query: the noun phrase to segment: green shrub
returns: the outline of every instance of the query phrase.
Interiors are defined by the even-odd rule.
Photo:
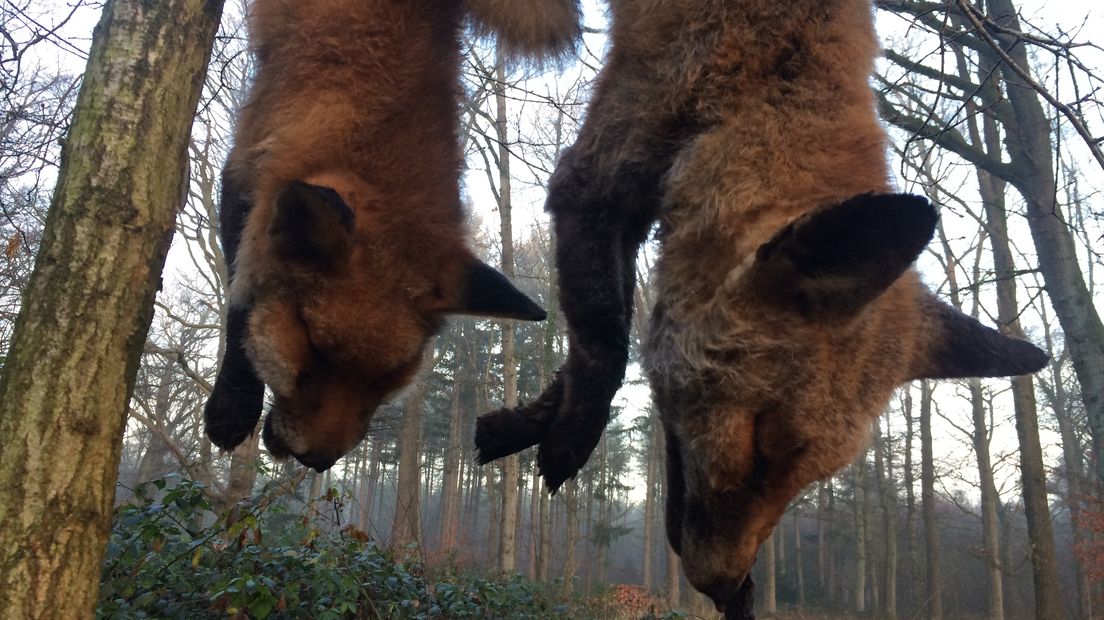
[[[237,517],[206,526],[214,517],[202,483],[160,480],[144,486],[133,502],[117,509],[103,569],[98,618],[309,618],[323,620],[349,618],[419,619],[424,618],[577,618],[605,617],[599,604],[564,595],[559,583],[537,583],[522,578],[490,579],[448,566],[430,568],[415,560],[404,559],[366,540],[367,536],[350,529],[334,533],[318,528],[311,519],[289,514],[277,504],[265,509],[266,501],[237,511]]]

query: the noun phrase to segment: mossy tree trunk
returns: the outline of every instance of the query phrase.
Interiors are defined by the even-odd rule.
[[[61,169],[42,244],[16,327],[10,354],[0,376],[0,522],[0,608],[5,618],[89,617],[97,599],[102,557],[108,536],[120,448],[127,407],[173,227],[173,220],[185,190],[186,145],[223,3],[219,0],[114,0],[106,3],[94,39],[70,134],[63,149]]]

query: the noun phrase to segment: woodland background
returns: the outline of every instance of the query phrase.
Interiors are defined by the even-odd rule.
[[[800,496],[763,549],[755,570],[761,614],[949,618],[1104,617],[1104,328],[1099,320],[1104,243],[1104,50],[1092,42],[1104,23],[1104,10],[1074,3],[881,0],[877,8],[885,55],[872,81],[892,140],[893,165],[901,190],[926,194],[943,209],[938,236],[920,262],[926,283],[965,312],[1028,338],[1051,353],[1051,365],[1030,379],[920,382],[902,389],[873,428],[870,447],[858,462]],[[251,73],[240,0],[226,3],[191,132],[187,192],[129,403],[114,502],[118,507],[100,597],[101,616],[171,615],[164,584],[200,573],[213,553],[260,554],[262,536],[277,537],[286,556],[370,537],[379,555],[364,556],[396,590],[434,585],[438,603],[445,584],[467,583],[469,573],[519,575],[501,595],[516,603],[575,591],[575,603],[606,595],[620,614],[648,609],[710,616],[709,606],[685,583],[663,533],[663,437],[636,365],[599,447],[578,479],[552,498],[541,489],[530,452],[486,468],[475,464],[471,439],[477,414],[538,395],[564,357],[567,339],[556,305],[551,230],[539,204],[559,152],[574,139],[605,46],[603,7],[587,6],[587,34],[577,56],[545,70],[504,66],[491,41],[465,39],[463,139],[470,166],[464,181],[475,247],[551,311],[538,325],[454,318],[432,343],[418,382],[378,412],[369,438],[325,475],[269,459],[256,437],[232,453],[219,453],[202,434],[202,406],[213,382],[222,345],[227,269],[216,235],[219,174]],[[82,0],[1,0],[0,19],[0,362],[4,366],[46,223],[96,18],[105,3]],[[193,607],[258,617],[291,612],[283,584],[241,578],[219,574]],[[634,361],[652,297],[647,268],[657,249],[649,243],[640,262]],[[341,607],[333,595],[322,604],[332,616],[386,617],[432,613],[417,606],[389,610]],[[317,580],[324,561],[299,555],[301,572],[282,567],[284,579]],[[479,584],[475,615],[508,615]],[[553,607],[556,614],[612,614],[611,609]],[[328,566],[326,575],[362,568]]]

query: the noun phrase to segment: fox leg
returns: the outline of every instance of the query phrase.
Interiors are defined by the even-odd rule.
[[[603,72],[620,78],[600,80],[578,140],[562,157],[551,180],[546,209],[552,217],[557,232],[556,252],[560,298],[567,324],[570,342],[568,358],[553,382],[533,404],[488,413],[478,419],[475,442],[482,464],[540,443],[538,464],[547,484],[553,491],[578,472],[588,459],[610,417],[610,404],[624,377],[627,361],[635,279],[635,257],[658,213],[663,193],[662,180],[683,143],[701,129],[692,102],[660,109],[646,104],[656,98],[654,76],[633,74],[640,66],[614,57]],[[690,97],[681,91],[670,95],[674,102]]]
[[[645,171],[644,166],[621,165],[607,178],[599,174],[605,162],[595,161],[608,150],[593,148],[583,151],[577,145],[564,156],[554,173],[546,208],[552,214],[557,236],[556,260],[559,273],[560,300],[568,324],[569,357],[553,382],[536,401],[524,407],[500,410],[481,417],[477,424],[476,441],[480,461],[485,463],[539,443],[538,464],[549,488],[554,491],[586,463],[609,419],[611,402],[623,380],[627,362],[635,280],[635,256],[651,225],[658,202],[660,172]]]
[[[578,472],[588,459],[609,420],[611,401],[622,384],[627,363],[635,281],[635,264],[637,252],[650,227],[652,217],[639,214],[640,200],[655,200],[655,193],[641,197],[638,190],[653,183],[641,175],[629,174],[615,181],[614,187],[594,187],[588,175],[593,168],[584,158],[580,162],[566,161],[562,168],[567,174],[559,178],[550,195],[548,206],[554,218],[558,240],[556,251],[561,303],[569,329],[569,354],[562,372],[564,380],[561,403],[540,443],[538,465],[550,489],[555,489]]]
[[[250,308],[245,305],[229,305],[227,316],[225,351],[215,383],[204,409],[205,429],[210,440],[220,448],[230,450],[242,443],[254,430],[263,410],[264,384],[258,376],[246,354],[245,346]],[[224,170],[220,205],[220,237],[231,280],[234,272],[234,264],[246,218],[251,206],[244,189]]]

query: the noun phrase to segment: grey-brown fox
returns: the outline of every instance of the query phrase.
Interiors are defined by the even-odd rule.
[[[1048,357],[1028,342],[1008,338],[945,306],[921,285],[911,265],[932,236],[938,214],[925,198],[891,193],[884,132],[878,121],[868,79],[878,52],[870,0],[611,0],[611,44],[579,138],[556,167],[546,205],[555,223],[562,304],[569,325],[570,355],[553,384],[531,405],[484,415],[477,426],[476,444],[486,462],[539,442],[538,464],[552,490],[577,473],[598,441],[626,368],[637,249],[657,220],[662,251],[655,271],[656,303],[646,344],[646,366],[666,435],[668,487],[667,531],[689,580],[732,619],[751,616],[751,581],[746,578],[761,544],[801,488],[846,466],[860,452],[871,425],[898,385],[915,378],[1018,375],[1041,369]]]

